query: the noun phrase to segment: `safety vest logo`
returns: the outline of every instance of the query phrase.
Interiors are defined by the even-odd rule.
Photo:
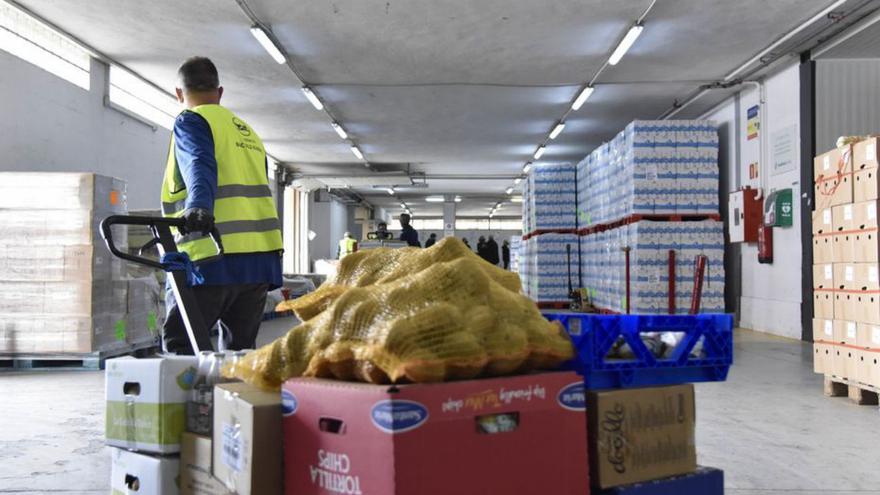
[[[237,128],[240,134],[244,136],[251,136],[251,131],[247,125],[239,119],[237,117],[233,117],[232,120],[233,125]]]

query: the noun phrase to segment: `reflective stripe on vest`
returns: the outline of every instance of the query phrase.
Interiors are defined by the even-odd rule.
[[[280,251],[282,247],[280,226],[266,171],[266,156],[261,140],[247,124],[226,109],[218,105],[202,105],[189,110],[202,116],[210,126],[214,143],[214,151],[217,164],[217,188],[214,205],[215,224],[221,234],[225,252],[229,254],[274,251]],[[163,182],[161,202],[163,216],[178,217],[185,211],[187,191],[177,165],[174,149],[173,135]],[[215,255],[216,249],[211,239],[199,234],[191,234],[184,236],[177,234],[178,249],[186,251],[194,261]]]

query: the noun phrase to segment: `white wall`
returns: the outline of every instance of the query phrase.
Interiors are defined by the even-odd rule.
[[[747,140],[747,110],[761,101],[758,88],[748,87],[733,99],[707,116],[734,130],[725,137],[728,150],[720,161],[728,160],[733,166],[723,168],[722,173],[729,181],[729,189],[734,190],[741,186],[761,187],[767,193],[777,189],[791,188],[794,200],[793,227],[773,229],[774,262],[770,264],[757,263],[757,244],[741,244],[740,249],[741,275],[740,326],[783,336],[801,339],[801,261],[802,257],[799,202],[800,190],[799,69],[796,63],[769,77],[764,81],[765,100],[761,110],[760,139]],[[794,169],[776,174],[773,170],[773,141],[786,129],[794,133],[793,153]],[[749,163],[759,162],[759,178],[749,179]]]
[[[0,50],[0,105],[4,117],[0,122],[0,171],[45,171],[93,172],[125,179],[128,183],[128,209],[158,209],[160,187],[171,133],[161,127],[156,131],[137,120],[104,106],[103,101],[106,76],[106,64],[92,60],[90,91],[86,91],[56,76],[5,52]]]

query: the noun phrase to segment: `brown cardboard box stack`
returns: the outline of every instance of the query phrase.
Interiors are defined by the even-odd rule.
[[[878,223],[878,138],[870,138],[852,145],[847,145],[819,155],[814,159],[815,203],[812,232],[813,236],[814,370],[838,381],[846,380],[852,383],[880,387],[880,293]]]
[[[159,310],[160,291],[155,279],[142,278],[130,279],[122,262],[110,255],[99,233],[100,221],[111,214],[126,214],[126,183],[122,180],[90,173],[40,173],[0,172],[0,355],[9,356],[104,352],[112,352],[152,343],[163,315]]]

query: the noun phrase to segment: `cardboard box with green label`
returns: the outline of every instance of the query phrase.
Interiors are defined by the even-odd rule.
[[[185,405],[196,374],[197,361],[195,357],[176,356],[161,358],[137,359],[129,357],[108,360],[106,368],[106,440],[108,445],[145,452],[164,454],[179,452],[181,435],[185,428],[186,417]]]

